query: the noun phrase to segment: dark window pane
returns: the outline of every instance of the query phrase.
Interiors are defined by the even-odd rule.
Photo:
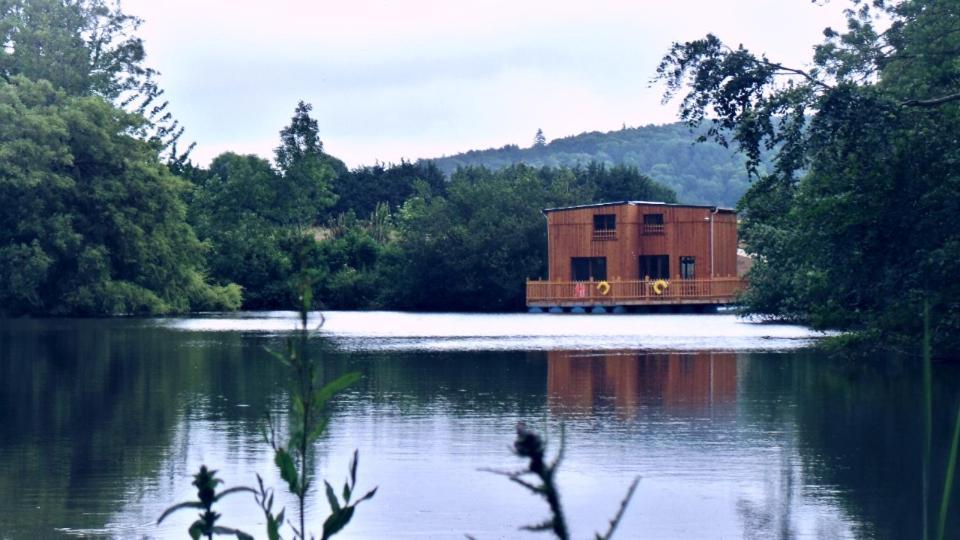
[[[662,225],[664,222],[663,218],[663,214],[645,214],[643,217],[643,223],[649,225]]]
[[[595,231],[603,230],[604,231],[609,231],[616,230],[616,214],[604,214],[602,215],[594,215],[593,218]]]
[[[660,279],[669,279],[669,255],[647,255],[639,257],[639,279],[649,279],[653,280]]]
[[[592,279],[595,281],[607,280],[606,257],[575,257],[571,259],[572,277],[572,281],[586,281]]]
[[[689,256],[681,256],[680,259],[680,275],[681,279],[695,279],[695,257]]]

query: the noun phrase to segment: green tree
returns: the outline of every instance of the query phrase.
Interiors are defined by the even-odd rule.
[[[901,338],[919,344],[923,299],[933,304],[937,348],[945,353],[960,343],[960,286],[953,277],[960,271],[960,150],[960,65],[955,61],[960,51],[960,6],[953,0],[853,1],[847,13],[847,27],[843,33],[827,28],[808,71],[786,66],[742,48],[730,49],[713,36],[673,46],[660,65],[657,76],[667,84],[667,96],[683,92],[680,117],[691,124],[709,123],[706,135],[745,152],[748,168],[757,178],[741,203],[744,243],[757,256],[745,301],[748,312],[806,322],[819,326],[862,330],[888,343]],[[771,171],[765,172],[759,166],[767,149],[775,152]]]
[[[121,11],[118,4],[102,0],[0,0],[0,76],[8,81],[14,76],[20,75],[33,80],[46,80],[71,96],[99,96],[127,110],[144,116],[148,121],[131,127],[138,134],[167,148],[172,158],[185,159],[185,155],[177,155],[176,143],[184,131],[167,110],[169,104],[161,99],[163,92],[156,83],[157,72],[144,64],[146,56],[143,42],[135,33],[142,21]]]
[[[534,140],[533,146],[536,148],[543,148],[546,144],[546,139],[542,130],[539,127],[535,135]]]
[[[323,152],[323,146],[319,136],[318,122],[309,116],[312,106],[300,101],[296,108],[290,124],[280,132],[281,144],[275,151],[275,161],[281,175],[284,196],[275,202],[278,219],[284,224],[301,232],[316,224],[326,210],[336,201],[330,185],[335,173]]]
[[[244,288],[244,308],[257,309],[289,306],[295,299],[290,278],[294,266],[291,231],[281,226],[284,217],[277,207],[282,207],[281,201],[289,195],[285,190],[280,176],[267,160],[251,155],[243,156],[225,152],[212,161],[209,170],[194,174],[197,178],[191,204],[191,219],[199,236],[210,244],[209,265],[212,277],[221,281],[236,283]]]
[[[513,310],[524,306],[524,280],[544,274],[546,251],[546,228],[540,211],[546,207],[582,201],[581,191],[576,188],[574,175],[568,169],[546,176],[536,169],[520,165],[494,172],[481,168],[464,168],[455,173],[448,186],[446,197],[433,194],[425,184],[421,184],[419,193],[407,201],[399,212],[401,240],[391,265],[389,255],[383,269],[394,278],[390,281],[396,289],[389,292],[391,299],[406,308],[437,310]]]
[[[71,97],[44,81],[34,82],[16,75],[9,83],[0,79],[0,201],[0,304],[10,313],[99,314],[164,313],[203,309],[232,309],[239,306],[240,290],[234,285],[219,287],[208,284],[203,271],[203,247],[187,222],[181,194],[188,187],[160,162],[154,146],[128,134],[144,124],[143,118],[115,108],[98,97]]]

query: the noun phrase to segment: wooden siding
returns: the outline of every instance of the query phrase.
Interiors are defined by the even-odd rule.
[[[616,304],[681,303],[730,303],[743,287],[743,282],[737,278],[737,222],[735,212],[704,207],[643,203],[624,203],[610,205],[550,210],[547,215],[549,261],[547,282],[536,281],[528,283],[528,305],[547,306],[555,298],[561,306],[583,304],[583,294],[573,288],[572,258],[606,258],[607,280],[613,288],[605,298],[592,298],[590,304]],[[670,289],[664,295],[651,295],[649,291],[650,280],[641,275],[640,256],[668,256]],[[616,231],[594,231],[594,215],[616,215]],[[681,280],[681,257],[694,257],[694,280]],[[663,227],[644,224],[644,214],[662,214]]]
[[[639,273],[639,256],[644,255],[667,255],[669,259],[670,280],[680,278],[680,256],[695,256],[695,278],[736,277],[736,252],[737,244],[736,215],[728,211],[712,213],[710,208],[659,205],[621,205],[579,208],[552,211],[547,214],[549,266],[547,278],[551,281],[572,281],[571,259],[575,257],[605,257],[607,261],[607,280],[635,280],[644,278]],[[593,217],[601,214],[616,214],[616,233],[614,238],[594,238]],[[644,234],[643,214],[662,214],[664,223],[662,234]],[[713,223],[713,246],[711,258],[711,219]]]

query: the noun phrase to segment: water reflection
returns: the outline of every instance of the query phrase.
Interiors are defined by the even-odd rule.
[[[548,363],[547,390],[561,410],[588,412],[601,405],[613,405],[619,415],[635,416],[641,408],[658,406],[667,409],[697,409],[706,406],[721,406],[735,404],[737,391],[737,355],[731,352],[661,353],[638,353],[634,351],[623,351],[607,353],[587,353],[567,351],[551,351],[547,353]]]
[[[374,347],[347,353],[320,339],[310,344],[327,359],[328,376],[359,368],[365,380],[337,401],[330,433],[318,443],[316,473],[339,480],[354,447],[361,450],[361,485],[382,488],[343,538],[408,538],[517,537],[516,527],[543,513],[540,503],[498,477],[476,471],[482,466],[512,468],[519,464],[506,451],[515,421],[522,419],[555,435],[561,422],[567,426],[569,448],[560,480],[577,537],[602,528],[631,476],[644,478],[619,537],[908,538],[917,536],[921,517],[919,371],[912,360],[879,358],[871,364],[845,362],[809,353],[649,352],[632,350],[386,351]],[[263,411],[285,411],[285,371],[263,351],[282,338],[265,332],[189,331],[137,320],[0,321],[0,538],[99,537],[181,537],[191,516],[157,529],[153,521],[167,503],[192,497],[189,475],[203,462],[219,469],[230,485],[249,482],[257,471],[280,486],[260,434]],[[960,398],[960,375],[956,366],[935,366],[934,501],[939,501],[954,411]],[[257,508],[237,498],[223,509],[226,523],[259,532]],[[960,497],[951,503],[951,527],[960,527]],[[316,525],[326,514],[321,496],[310,514]]]

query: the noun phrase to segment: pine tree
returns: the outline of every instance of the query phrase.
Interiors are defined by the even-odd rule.
[[[546,140],[542,130],[538,128],[534,138],[534,147],[542,147],[546,145]]]

